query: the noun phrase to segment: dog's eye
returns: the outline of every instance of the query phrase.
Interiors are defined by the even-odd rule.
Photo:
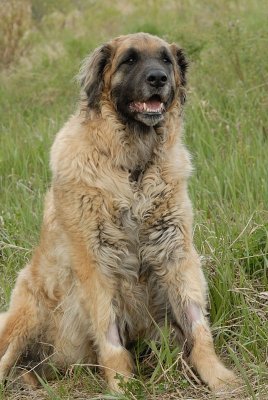
[[[171,61],[169,57],[165,56],[164,56],[162,60],[163,62],[169,64],[167,63],[171,63]]]
[[[131,57],[127,58],[124,62],[124,63],[130,65],[132,65],[138,60],[134,57]]]

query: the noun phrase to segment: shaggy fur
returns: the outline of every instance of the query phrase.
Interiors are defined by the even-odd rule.
[[[192,208],[187,192],[187,180],[191,172],[190,157],[182,141],[182,106],[185,100],[186,60],[181,49],[153,36],[141,33],[117,38],[95,50],[84,63],[79,76],[82,87],[80,107],[57,135],[51,153],[52,185],[46,196],[40,243],[30,262],[19,274],[12,296],[9,310],[0,316],[0,379],[4,379],[19,358],[22,364],[29,360],[36,362],[48,357],[58,368],[63,369],[74,363],[97,363],[102,366],[110,390],[118,390],[117,372],[127,379],[133,372],[132,358],[127,350],[128,344],[139,337],[149,338],[154,335],[155,321],[161,326],[167,315],[184,347],[189,361],[206,384],[213,390],[220,390],[225,383],[235,381],[235,375],[225,368],[216,355],[206,315],[206,284],[198,256],[192,242]]]

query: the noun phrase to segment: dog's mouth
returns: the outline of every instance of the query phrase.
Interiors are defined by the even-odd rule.
[[[165,107],[159,95],[152,95],[148,100],[144,101],[134,101],[129,104],[129,108],[131,112],[133,112],[152,115],[160,115],[165,111]]]

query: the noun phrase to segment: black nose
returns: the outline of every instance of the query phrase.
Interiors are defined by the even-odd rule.
[[[157,69],[153,70],[151,70],[148,74],[146,78],[146,80],[151,86],[156,87],[162,87],[166,84],[167,80],[167,76],[165,72],[161,70]]]

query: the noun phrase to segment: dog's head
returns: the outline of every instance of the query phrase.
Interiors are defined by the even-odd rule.
[[[183,51],[175,44],[169,44],[158,37],[143,33],[138,33],[119,37],[96,49],[84,62],[79,75],[83,91],[87,99],[88,108],[98,109],[103,95],[111,101],[122,122],[134,122],[148,126],[154,126],[164,119],[166,113],[179,101],[182,105],[185,101],[185,92],[187,63]]]

